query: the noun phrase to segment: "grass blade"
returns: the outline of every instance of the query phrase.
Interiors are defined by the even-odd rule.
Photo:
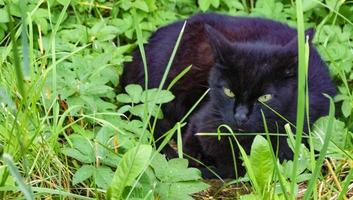
[[[353,180],[353,161],[351,161],[350,166],[351,164],[351,168],[349,172],[349,173],[345,179],[344,183],[343,184],[342,190],[339,195],[337,199],[338,200],[344,199],[352,180]]]
[[[12,158],[10,155],[5,153],[4,155],[3,153],[3,160],[6,164],[7,165],[10,172],[13,177],[18,185],[18,188],[22,191],[24,195],[27,200],[31,200],[34,199],[33,191],[32,191],[31,187],[24,182],[23,178],[20,174],[17,167],[16,167]]]
[[[179,121],[177,124],[178,129],[177,127],[177,146],[178,154],[179,158],[183,158],[183,150],[182,146],[183,148],[182,140],[181,125],[181,124]]]
[[[86,197],[81,195],[75,194],[69,192],[58,190],[48,188],[34,187],[33,186],[33,191],[37,193],[35,194],[44,194],[57,195],[61,197],[61,198],[66,197],[74,199],[91,200],[95,199],[94,198]]]
[[[330,103],[329,118],[327,127],[326,132],[326,134],[322,148],[320,151],[320,154],[318,159],[317,160],[314,171],[313,172],[312,177],[309,182],[308,186],[303,199],[305,200],[309,199],[312,192],[316,183],[318,176],[321,170],[321,167],[323,163],[328,148],[333,130],[333,126],[335,109],[334,103],[332,98],[331,97],[327,97],[330,99]]]
[[[273,147],[271,142],[270,135],[267,133],[269,132],[268,129],[267,122],[264,114],[262,110],[261,109],[261,113],[265,130],[266,134],[266,138],[269,144],[271,153],[272,155],[273,162],[275,169],[274,168],[274,173],[277,173],[277,175],[279,179],[280,186],[283,192],[285,200],[289,200],[289,198],[286,187],[286,181],[283,175],[280,170],[279,165],[279,164],[277,161],[275,153],[273,150]],[[286,127],[290,129],[290,125],[288,124],[287,123],[285,127]]]
[[[170,90],[177,82],[181,78],[191,69],[192,65],[191,65],[186,68],[175,77],[168,86],[167,89],[168,90]]]
[[[139,174],[142,173],[144,168],[148,165],[152,151],[152,147],[148,145],[140,145],[130,150],[126,153],[124,155],[119,163],[116,171],[113,178],[112,183],[108,191],[108,199],[114,199],[118,200],[122,199],[123,192],[125,187],[131,185]]]
[[[292,199],[295,199],[295,193],[294,195],[295,190],[296,178],[297,178],[296,173],[298,165],[298,160],[300,152],[299,153],[300,149],[304,124],[305,107],[306,99],[305,97],[306,93],[305,89],[306,87],[306,76],[308,65],[306,58],[308,53],[305,48],[304,27],[304,18],[303,13],[302,0],[296,0],[297,25],[298,49],[298,87],[297,105],[296,128],[296,140],[294,150],[293,169],[291,177],[291,184],[290,191],[292,195]]]
[[[17,41],[15,35],[15,29],[13,19],[10,17],[9,20],[10,37],[12,42],[12,51],[14,58],[14,62],[15,70],[17,81],[17,85],[19,92],[21,95],[23,100],[27,99],[26,98],[26,93],[24,81],[24,77],[20,62],[20,58],[19,54]],[[7,11],[11,16],[10,8],[9,5]],[[22,32],[24,31],[23,29]]]
[[[21,26],[22,26],[21,33],[22,50],[23,56],[23,66],[22,70],[24,74],[24,79],[29,79],[30,70],[29,69],[29,47],[27,35],[26,31],[27,29],[26,25],[27,21],[27,17],[26,13],[27,9],[26,3],[28,2],[25,0],[24,0],[20,2],[21,20],[22,21]]]
[[[248,155],[247,154],[244,148],[242,147],[237,139],[234,134],[232,130],[229,126],[225,125],[222,125],[218,127],[218,129],[219,131],[221,127],[225,128],[231,133],[232,133],[233,138],[237,144],[238,147],[241,155],[243,159],[245,167],[251,182],[253,187],[254,187],[255,193],[256,193],[260,194],[261,190],[261,189],[256,179],[254,171],[252,167],[251,162]]]

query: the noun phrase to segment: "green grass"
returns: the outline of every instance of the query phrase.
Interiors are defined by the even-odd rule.
[[[147,89],[148,80],[147,72],[145,88],[131,90],[126,96],[116,97],[126,92],[119,88],[119,78],[123,69],[123,62],[131,60],[130,53],[136,46],[142,55],[145,72],[147,67],[143,44],[151,33],[164,24],[189,16],[200,11],[213,11],[239,15],[261,16],[284,22],[296,27],[298,31],[299,64],[297,125],[288,122],[286,134],[270,133],[266,130],[257,136],[250,156],[239,146],[249,177],[228,181],[220,180],[224,187],[209,195],[219,196],[227,190],[234,197],[254,199],[295,199],[298,195],[305,199],[320,199],[329,198],[348,199],[352,194],[352,171],[353,91],[353,22],[353,1],[268,1],[262,0],[252,1],[198,0],[199,5],[192,1],[135,1],[131,5],[125,1],[61,1],[53,2],[0,0],[0,144],[2,156],[0,170],[0,199],[30,199],[49,198],[72,199],[103,199],[109,194],[126,198],[137,197],[144,199],[162,199],[171,194],[164,188],[173,184],[180,186],[188,184],[186,188],[177,190],[177,194],[188,199],[190,192],[197,192],[205,188],[198,173],[189,168],[183,167],[184,163],[182,151],[181,128],[205,96],[207,91],[177,124],[161,138],[162,145],[156,150],[153,134],[157,121],[150,123],[150,117],[159,115],[161,104],[156,97],[163,95],[170,101],[174,96],[161,88],[171,89],[176,82],[193,67],[188,65],[168,86],[163,87],[184,30],[181,31],[161,83],[155,93]],[[314,42],[327,64],[338,88],[338,95],[330,100],[330,114],[322,121],[315,124],[307,134],[303,134],[304,119],[311,114],[304,108],[309,104],[307,83],[308,45],[305,40],[304,31],[310,26],[316,27]],[[268,140],[270,135],[289,138],[294,148],[294,161],[279,163]],[[167,162],[158,152],[166,145],[176,133],[179,159]],[[199,133],[199,135],[212,135],[236,141],[239,133]],[[134,116],[140,116],[140,120],[132,121],[124,110],[135,110]],[[175,170],[168,181],[163,179],[163,169]],[[137,162],[136,157],[147,160],[142,166],[130,169]],[[269,163],[272,168],[260,168],[255,162]],[[235,183],[241,185],[242,190],[226,188]],[[139,147],[150,149],[146,146],[152,146],[151,153],[138,151]],[[308,150],[301,145],[304,138],[309,140]],[[156,111],[150,111],[148,102],[151,98]],[[321,145],[317,143],[320,132],[324,134]],[[143,98],[132,99],[142,95],[143,89],[147,91]],[[78,173],[84,167],[89,170]],[[126,163],[126,167],[115,168]],[[258,168],[268,170],[261,173]],[[119,180],[126,180],[123,185]],[[300,186],[304,184],[305,192]]]

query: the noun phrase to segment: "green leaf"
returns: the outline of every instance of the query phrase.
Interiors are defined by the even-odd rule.
[[[123,19],[114,19],[110,22],[114,25],[119,28],[119,30],[118,28],[120,34],[125,34],[125,32],[132,28],[132,17],[129,15],[126,16],[125,15]],[[124,46],[121,46],[116,48],[117,52],[119,53],[121,52],[118,52],[120,48],[123,47],[124,49]]]
[[[262,196],[257,194],[250,193],[250,194],[241,195],[240,198],[240,200],[253,200],[262,199]]]
[[[115,134],[115,130],[107,126],[104,126],[99,130],[95,139],[98,144],[96,146],[96,151],[98,158],[103,158],[108,152],[110,148],[111,150],[113,146],[110,141],[110,140]]]
[[[130,108],[129,110],[133,115],[141,117],[143,119],[145,115],[145,104],[140,104]],[[148,113],[151,113],[152,115],[153,116],[159,118],[157,119],[161,119],[163,118],[163,114],[161,108],[159,111],[157,116],[157,113],[159,106],[152,104],[148,104],[147,109]]]
[[[286,176],[286,177],[290,177],[293,170],[293,161],[291,160],[287,161],[284,161],[282,164],[282,174]],[[300,159],[299,162],[302,164],[298,165],[298,166],[296,174],[299,176],[301,174],[305,171],[310,164],[309,160],[304,160]]]
[[[107,66],[107,67],[103,69],[100,73],[101,77],[103,77],[108,81],[106,82],[110,81],[115,87],[118,85],[119,81],[119,73],[120,73],[118,69],[114,67]],[[113,59],[115,58],[111,58],[110,61],[113,62]]]
[[[82,25],[76,25],[74,28],[70,29],[66,29],[59,32],[58,35],[64,40],[70,42],[80,42],[83,44],[84,44],[90,41],[89,40],[88,35],[86,35],[86,31],[87,27]]]
[[[91,39],[95,39],[98,41],[102,42],[110,40],[116,37],[119,31],[117,27],[107,25],[104,21],[102,21],[100,22],[95,24],[89,31],[91,38]]]
[[[76,134],[81,135],[85,137],[85,138],[92,139],[94,138],[94,132],[91,130],[77,124],[73,124],[71,127],[73,130],[75,135]]]
[[[174,99],[174,95],[169,91],[165,90],[161,90],[158,94],[158,90],[157,88],[153,88],[143,92],[141,96],[141,102],[146,103],[146,94],[148,98],[147,101],[147,102],[151,103],[160,104],[169,102],[173,100]]]
[[[199,170],[195,168],[188,168],[188,161],[185,159],[178,158],[167,161],[165,155],[157,154],[153,159],[150,166],[154,169],[156,176],[160,181],[157,185],[156,190],[161,199],[192,199],[189,195],[203,190],[209,187],[208,185],[202,182],[201,174]]]
[[[283,10],[284,6],[283,3],[280,2],[275,0],[257,0],[256,3],[255,8],[251,14],[253,16],[258,16],[270,18],[280,20],[285,20],[285,15],[283,15]]]
[[[97,85],[96,83],[92,83],[90,84],[89,84],[84,87],[83,86],[82,92],[81,90],[82,95],[103,95],[114,90],[110,87],[105,85]]]
[[[345,100],[343,101],[341,109],[343,114],[346,118],[350,116],[351,114],[353,105],[352,104],[350,99]]]
[[[317,1],[317,0],[302,0],[303,2],[302,7],[303,5],[303,9],[304,13],[306,11],[312,10],[311,9],[315,8],[320,5]],[[318,0],[320,1],[322,2],[322,0]]]
[[[153,11],[157,9],[157,6],[155,4],[155,0],[145,0],[146,4],[148,5],[149,11]]]
[[[207,11],[209,8],[211,4],[211,0],[198,0],[198,2],[199,6],[202,11]]]
[[[341,149],[345,149],[346,140],[348,139],[348,131],[345,127],[344,123],[334,118],[333,123],[333,127],[332,132],[336,134],[332,137],[329,143],[327,151],[327,156],[329,156],[339,158],[345,157],[344,151],[343,153]],[[329,118],[326,116],[327,117],[322,117],[320,118],[314,123],[312,131],[313,135],[313,145],[315,149],[315,150],[320,151],[323,145],[326,135],[325,129],[326,130]]]
[[[211,3],[213,6],[213,7],[218,8],[220,4],[220,0],[212,0]]]
[[[127,86],[126,85],[125,89],[127,93],[131,98],[133,103],[139,103],[140,101],[140,100],[142,93],[143,90],[141,86],[136,84],[132,84]]]
[[[122,0],[120,6],[124,11],[125,9],[125,11],[130,9],[132,5],[132,1],[130,0]]]
[[[134,7],[146,12],[149,12],[149,8],[145,1],[141,0],[136,0],[133,4]]]
[[[113,140],[114,140],[113,136],[117,137],[117,134],[115,130],[110,127],[106,126],[104,126],[99,130],[95,139],[96,143],[96,156],[100,159],[102,163],[109,166],[116,167],[120,159],[118,155],[114,153],[114,145]],[[119,143],[121,142],[120,140]]]
[[[118,36],[117,35],[119,31],[119,29],[117,27],[105,25],[98,33],[97,36],[96,34],[98,40],[101,41],[108,41],[113,39]]]
[[[73,146],[73,148],[77,149],[79,151],[83,154],[87,156],[93,157],[92,158],[92,160],[95,160],[94,154],[95,155],[92,142],[87,138],[78,134],[73,134],[69,136],[69,138]]]
[[[125,105],[121,107],[120,107],[117,112],[117,113],[122,114],[123,114],[132,108],[130,105]]]
[[[156,175],[160,180],[164,181],[168,181],[172,180],[174,182],[183,181],[200,180],[201,178],[201,174],[199,170],[195,168],[188,168],[188,162],[186,159],[176,158],[177,159],[172,159],[166,164],[168,165],[162,165],[156,166],[158,165],[154,164],[153,167],[156,171]],[[164,167],[159,167],[162,166]]]
[[[150,157],[152,152],[152,147],[149,145],[140,145],[130,150],[124,155],[119,163],[116,171],[113,178],[112,183],[108,191],[108,198],[120,200],[124,190],[126,186],[131,186],[135,179],[142,171],[149,162]]]
[[[1,10],[0,8],[0,23],[5,23],[9,22],[9,16],[6,10],[2,8]]]
[[[193,198],[189,195],[199,192],[208,188],[209,186],[201,181],[191,181],[189,182],[180,182],[172,183],[174,182],[165,183],[161,183],[157,184],[156,189],[156,191],[160,197],[161,200],[167,200],[171,199],[176,200],[193,200]]]
[[[95,174],[94,172],[95,181],[96,185],[101,188],[106,189],[108,188],[112,181],[113,175],[114,177],[114,173],[111,169],[111,168],[103,166],[99,166],[98,168],[95,168]]]
[[[264,191],[271,178],[273,174],[274,165],[270,146],[267,140],[263,137],[259,135],[257,135],[254,140],[251,147],[250,160],[254,174],[256,178],[256,180],[261,190]]]
[[[222,3],[225,3],[230,10],[236,10],[234,9],[243,10],[245,9],[243,5],[243,4],[238,1],[225,1]],[[232,13],[231,11],[230,13]]]
[[[9,95],[7,89],[0,86],[0,102],[4,104],[6,106],[12,110],[15,110],[16,109],[16,105],[15,104]]]
[[[95,170],[95,167],[91,165],[83,165],[83,166],[79,168],[73,176],[72,184],[75,185],[84,181],[92,176]]]
[[[114,113],[117,106],[114,104],[104,100],[102,98],[98,97],[94,97],[93,99],[96,103],[96,106],[98,106],[97,111],[100,112],[111,112],[113,111]]]
[[[5,175],[7,171],[7,169],[6,165],[2,165],[1,167],[0,165],[0,180],[1,178],[4,182],[3,186],[11,186],[15,187],[16,186],[14,178],[11,176],[7,176]]]
[[[107,151],[106,155],[105,156],[101,158],[101,163],[108,166],[112,167],[116,167],[119,162],[121,159],[121,157],[120,157],[115,153],[111,151]],[[121,147],[123,147],[122,145]]]
[[[44,32],[43,33],[47,34],[49,30],[49,25],[48,21],[44,18],[37,18],[33,19],[34,22],[42,28],[40,29]]]
[[[33,194],[32,187],[24,182],[24,180],[19,171],[17,167],[16,167],[12,158],[10,155],[5,153],[4,155],[3,153],[2,159],[7,166],[12,176],[16,182],[18,186],[22,193],[23,191],[24,197],[28,200],[34,200],[34,196]]]
[[[65,5],[69,3],[71,1],[69,0],[57,0],[59,4],[60,2],[61,5]]]
[[[12,16],[21,17],[21,10],[19,5],[20,5],[18,2],[16,3],[11,3],[6,6],[9,6],[10,10],[10,13]]]
[[[0,40],[2,40],[5,36],[5,32],[0,26]]]
[[[133,191],[130,191],[131,193],[129,197],[129,199],[130,199],[139,200],[137,199],[144,200],[154,200],[155,190],[156,185],[158,181],[157,180],[153,171],[149,166],[142,175],[138,183],[134,189]],[[122,199],[127,199],[127,195],[125,192],[124,195]]]
[[[64,155],[71,157],[83,163],[85,163],[89,164],[95,162],[95,161],[93,158],[92,160],[92,156],[88,156],[82,153],[76,149],[72,148],[64,148],[61,150]]]
[[[339,1],[333,0],[325,0],[326,5],[330,7],[332,9],[337,9],[337,7],[339,7],[341,3]]]
[[[131,97],[129,95],[125,94],[119,94],[119,96],[118,94],[116,98],[117,100],[118,101],[122,103],[131,103],[133,101]]]

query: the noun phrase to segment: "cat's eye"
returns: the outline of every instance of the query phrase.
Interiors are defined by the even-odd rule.
[[[229,88],[225,88],[224,86],[223,90],[225,95],[231,98],[234,98],[235,96],[235,95]]]
[[[258,99],[258,101],[263,103],[268,101],[272,99],[272,94],[267,94],[260,96]]]

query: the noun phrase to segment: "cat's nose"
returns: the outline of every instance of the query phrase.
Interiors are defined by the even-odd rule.
[[[241,105],[237,107],[235,113],[234,117],[237,124],[241,124],[245,123],[248,119],[248,113],[249,111],[247,106]]]

